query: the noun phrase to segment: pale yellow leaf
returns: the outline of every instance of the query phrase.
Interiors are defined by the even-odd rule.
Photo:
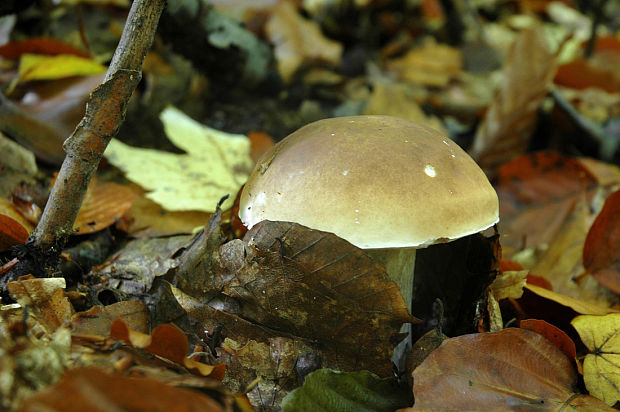
[[[191,210],[213,212],[219,200],[226,195],[231,195],[223,205],[224,209],[231,206],[238,190],[245,181],[252,167],[249,139],[243,135],[225,133],[205,126],[193,120],[175,108],[169,107],[160,114],[168,138],[178,147],[184,150],[187,154],[177,154],[150,149],[135,148],[113,139],[106,150],[105,155],[109,162],[124,171],[126,177],[149,191],[147,197],[170,211],[186,211]]]
[[[523,292],[523,288],[526,283],[526,278],[529,271],[527,270],[522,270],[520,271],[506,271],[497,276],[493,282],[489,287],[494,297],[497,301],[508,298],[513,298],[517,299],[521,297]]]
[[[582,341],[591,353],[585,356],[583,366],[584,383],[590,394],[604,401],[607,405],[611,406],[620,401],[620,314],[616,313],[603,316],[578,316],[570,322],[578,332]]]

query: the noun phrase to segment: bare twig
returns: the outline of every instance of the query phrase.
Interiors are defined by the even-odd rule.
[[[145,54],[152,43],[158,22],[166,2],[165,0],[134,0],[122,36],[103,82],[90,96],[85,115],[71,136],[65,141],[64,148],[66,155],[41,219],[28,242],[27,247],[37,249],[47,256],[58,255],[62,247],[73,230],[73,226],[89,183],[97,168],[104,151],[112,137],[115,136],[124,118],[127,103],[141,78],[141,69]]]

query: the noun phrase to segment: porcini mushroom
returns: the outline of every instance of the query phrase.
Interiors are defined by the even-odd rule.
[[[241,193],[239,217],[248,228],[263,220],[291,221],[311,228],[333,233],[362,249],[385,266],[391,279],[399,284],[404,297],[411,309],[411,301],[416,249],[477,233],[494,225],[499,220],[497,195],[484,173],[469,155],[447,137],[432,129],[411,121],[391,116],[353,116],[320,120],[304,126],[281,141],[257,164]]]

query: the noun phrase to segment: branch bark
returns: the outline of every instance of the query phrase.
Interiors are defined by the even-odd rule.
[[[31,256],[38,251],[40,256],[46,256],[42,274],[49,274],[50,270],[55,270],[54,258],[56,262],[62,248],[73,231],[73,226],[90,181],[97,169],[98,165],[109,142],[117,133],[120,126],[124,119],[127,103],[141,78],[141,68],[146,53],[153,41],[158,22],[167,0],[135,0],[132,4],[122,36],[111,62],[103,83],[93,91],[87,104],[86,113],[74,132],[64,143],[65,158],[40,221],[26,245],[30,251],[22,254]]]

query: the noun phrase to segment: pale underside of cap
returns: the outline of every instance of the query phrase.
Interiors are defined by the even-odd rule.
[[[315,229],[331,232],[361,248],[422,247],[455,239],[484,230],[499,221],[497,194],[480,168],[459,146],[437,131],[410,121],[390,116],[354,116],[321,120],[302,127],[277,144],[257,165],[242,191],[239,215],[248,228],[263,220],[290,221]]]

